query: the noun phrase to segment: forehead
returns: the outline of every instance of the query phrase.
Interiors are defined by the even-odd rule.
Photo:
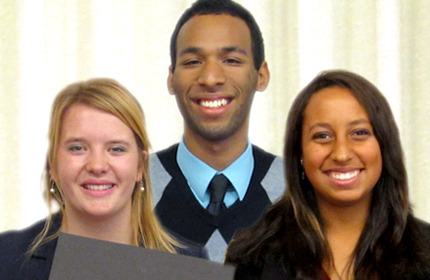
[[[368,119],[368,115],[366,110],[359,102],[349,89],[338,87],[328,87],[330,88],[325,88],[313,94],[309,100],[304,112],[305,120],[317,119],[322,121],[331,118],[340,121],[352,118],[359,118],[357,117]]]
[[[111,113],[85,104],[77,103],[72,105],[65,111],[61,121],[60,132],[61,135],[70,133],[81,132],[89,132],[93,134],[125,133],[126,134],[132,133],[131,129],[120,119]]]
[[[251,53],[251,33],[246,23],[240,18],[225,14],[217,15],[210,14],[210,15],[195,15],[182,26],[179,32],[177,40],[177,55],[184,49],[191,47],[194,47],[206,49],[219,49],[228,46],[237,46],[245,49]]]

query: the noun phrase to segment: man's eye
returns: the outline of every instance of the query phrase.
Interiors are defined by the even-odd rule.
[[[200,61],[196,60],[191,60],[184,62],[184,65],[189,66],[196,65],[200,63]]]
[[[232,58],[227,58],[229,59],[225,59],[224,62],[230,64],[241,64],[242,62],[240,60]]]

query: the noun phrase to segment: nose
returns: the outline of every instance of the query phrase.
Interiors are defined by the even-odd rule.
[[[340,163],[346,163],[350,161],[353,157],[354,152],[353,151],[352,144],[346,139],[338,139],[334,142],[333,147],[333,149],[331,155],[333,160]]]
[[[226,79],[225,80],[225,75],[224,70],[221,64],[219,64],[223,62],[208,60],[204,63],[204,64],[198,78],[198,82],[201,86],[205,86],[206,87],[210,90],[216,90],[217,86],[224,84]]]
[[[109,165],[107,155],[101,151],[93,151],[89,153],[86,165],[86,170],[91,173],[98,175],[105,173],[109,169]]]

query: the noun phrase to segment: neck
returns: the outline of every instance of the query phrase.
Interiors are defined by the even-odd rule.
[[[348,207],[340,207],[331,205],[319,206],[320,212],[324,223],[327,241],[332,254],[332,261],[327,259],[324,266],[331,279],[352,279],[354,254],[358,242],[367,220],[369,208],[368,204],[363,205]]]
[[[188,129],[185,130],[184,137],[184,141],[187,148],[192,154],[213,168],[219,171],[222,171],[235,161],[246,149],[248,142],[248,132],[246,127],[245,131],[239,132],[232,135],[225,139],[218,141],[213,141],[205,139],[195,134]]]
[[[369,207],[342,207],[327,205],[323,207],[319,207],[320,212],[323,219],[326,231],[332,231],[341,230],[339,231],[352,230],[358,231],[361,233],[367,220],[369,209]]]
[[[132,224],[131,221],[131,215],[127,215],[126,217],[88,217],[88,214],[78,213],[68,213],[67,210],[63,217],[61,231],[65,233],[96,239],[112,242],[130,245],[134,245]]]

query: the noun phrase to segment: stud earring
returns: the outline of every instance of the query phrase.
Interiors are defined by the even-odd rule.
[[[55,182],[53,181],[51,181],[51,184],[50,193],[54,194],[55,192]]]
[[[144,192],[145,190],[144,183],[142,179],[140,182],[141,192]]]

